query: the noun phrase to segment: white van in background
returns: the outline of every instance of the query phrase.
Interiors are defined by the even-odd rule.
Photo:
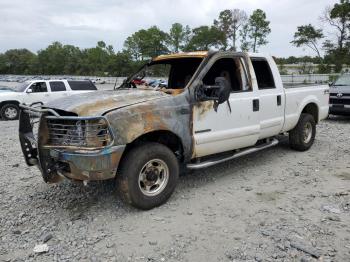
[[[19,104],[25,104],[30,105],[34,103],[42,103],[44,104],[55,99],[64,97],[79,93],[91,92],[97,90],[96,86],[89,80],[31,80],[23,83],[19,86],[12,90],[0,93],[0,117],[4,120],[11,120],[18,119],[19,115]]]

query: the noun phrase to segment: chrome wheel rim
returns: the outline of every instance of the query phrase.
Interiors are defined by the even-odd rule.
[[[303,140],[305,144],[309,143],[311,141],[312,135],[312,126],[310,122],[309,122],[305,124],[303,134]]]
[[[169,178],[169,169],[167,165],[163,160],[159,159],[152,159],[145,164],[142,168],[139,174],[138,184],[141,191],[144,195],[149,196],[155,196],[160,194],[165,188],[168,182]]]
[[[12,119],[16,118],[17,114],[17,109],[13,107],[7,107],[4,112],[4,115],[7,117],[5,118]]]

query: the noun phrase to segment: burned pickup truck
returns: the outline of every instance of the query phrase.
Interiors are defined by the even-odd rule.
[[[39,108],[34,105],[30,107],[22,105],[20,119],[19,136],[25,159],[29,166],[38,165],[45,182],[54,183],[66,178],[77,181],[83,181],[115,179],[122,198],[131,204],[142,209],[149,209],[162,204],[170,197],[177,183],[180,167],[191,169],[204,168],[279,144],[276,135],[289,133],[290,147],[300,151],[308,150],[313,144],[316,132],[316,124],[328,116],[329,86],[301,86],[293,88],[284,88],[276,65],[272,57],[254,53],[218,52],[197,52],[162,55],[151,60],[138,72],[113,91],[104,91],[77,95],[53,101]],[[146,81],[133,81],[166,75],[168,86],[160,88],[147,87]],[[33,130],[33,121],[38,123],[38,129]]]

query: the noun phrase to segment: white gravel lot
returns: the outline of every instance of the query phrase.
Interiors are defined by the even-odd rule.
[[[319,124],[315,143],[311,150],[301,153],[290,150],[286,140],[274,148],[203,170],[181,176],[175,193],[166,204],[150,211],[140,211],[123,204],[116,195],[113,181],[91,183],[86,187],[68,182],[49,186],[43,182],[39,171],[34,167],[27,167],[22,157],[17,136],[18,121],[7,122],[0,121],[1,146],[0,155],[0,261],[280,261],[317,261],[312,256],[321,256],[324,261],[350,261],[350,117],[333,117]],[[46,241],[49,251],[38,255],[33,250],[35,246]]]

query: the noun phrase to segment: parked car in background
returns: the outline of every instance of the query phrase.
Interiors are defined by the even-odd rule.
[[[65,178],[80,181],[102,180],[115,178],[122,198],[138,208],[149,209],[162,204],[168,199],[174,190],[178,180],[180,166],[185,166],[190,169],[206,168],[213,165],[277,145],[279,141],[276,136],[289,132],[289,141],[291,148],[301,151],[308,150],[314,142],[316,131],[316,124],[328,116],[329,106],[329,85],[302,86],[291,88],[284,87],[276,64],[271,56],[220,51],[218,52],[194,52],[159,56],[148,63],[139,72],[128,78],[117,90],[99,92],[98,96],[88,93],[78,97],[56,100],[47,104],[41,108],[24,106],[20,116],[19,135],[24,158],[29,166],[38,165],[45,182],[55,183]],[[167,88],[152,88],[141,80],[155,74],[157,66],[169,66]],[[33,129],[31,117],[40,114],[39,129]]]
[[[139,85],[146,84],[146,81],[142,79],[136,78],[132,80],[132,83],[135,85]]]
[[[330,108],[329,113],[335,115],[350,115],[350,75],[349,73],[341,75],[331,86],[330,89]]]
[[[0,92],[10,92],[14,90],[8,87],[0,86]]]
[[[60,98],[66,97],[74,94],[95,91],[97,90],[96,86],[90,81],[82,81],[60,80],[32,80],[23,83],[14,89],[4,92],[0,92],[0,115],[2,119],[7,120],[13,120],[19,118],[19,104],[25,104],[29,105],[35,103],[40,103],[44,104],[55,99]]]
[[[167,86],[167,81],[162,79],[152,79],[145,82],[149,85],[147,86],[156,87],[162,87],[166,88]]]

